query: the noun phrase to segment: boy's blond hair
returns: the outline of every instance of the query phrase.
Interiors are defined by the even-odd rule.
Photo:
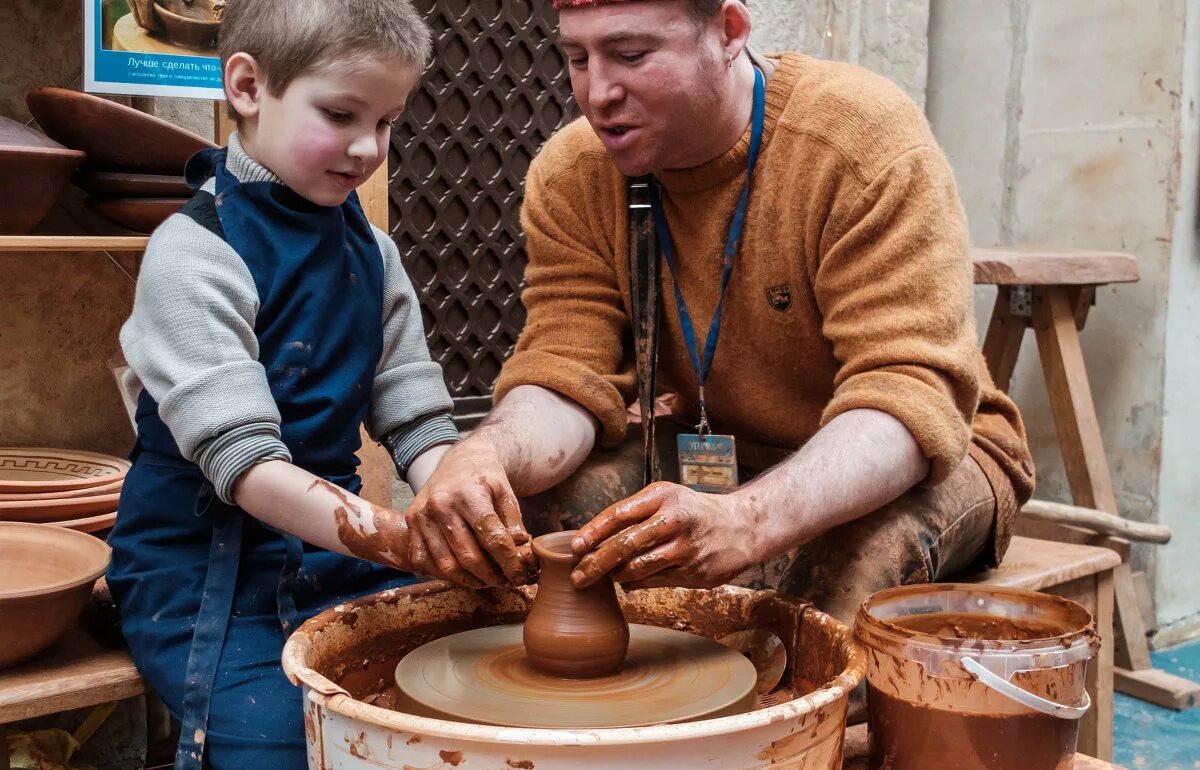
[[[222,66],[235,53],[244,52],[254,57],[264,75],[268,92],[277,97],[298,76],[326,64],[379,55],[394,56],[411,63],[419,70],[425,66],[431,52],[431,36],[428,28],[410,0],[228,0],[222,16],[219,44]]]

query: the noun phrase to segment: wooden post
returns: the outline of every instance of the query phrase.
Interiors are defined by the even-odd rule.
[[[983,346],[983,354],[995,386],[1004,393],[1008,391],[1023,337],[1029,322],[1027,318],[1013,314],[1011,310],[1011,286],[998,286],[995,304]]]

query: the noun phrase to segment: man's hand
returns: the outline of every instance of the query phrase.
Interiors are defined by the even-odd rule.
[[[587,587],[607,573],[630,589],[670,586],[709,588],[725,583],[763,558],[759,541],[762,513],[732,496],[699,493],[681,485],[659,482],[607,508],[581,529],[571,543],[574,554],[585,554],[570,577],[576,588]]]
[[[427,482],[421,489],[406,512],[407,523],[412,531],[422,536],[410,538],[410,560],[414,571],[472,588],[501,585],[506,582],[518,585],[533,582],[537,572],[537,564],[529,544],[530,538],[523,526],[518,503],[496,451],[489,441],[471,436],[446,453]]]

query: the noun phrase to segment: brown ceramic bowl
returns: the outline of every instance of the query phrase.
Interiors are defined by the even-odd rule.
[[[220,26],[220,21],[214,0],[196,0],[190,4],[179,0],[157,0],[152,6],[153,12],[169,41],[178,45],[201,50],[210,50],[216,48]]]
[[[178,211],[188,202],[188,198],[104,198],[90,197],[84,200],[87,207],[95,213],[127,229],[143,233],[150,233],[169,217]]]
[[[14,120],[0,117],[0,234],[24,234],[33,230],[55,205],[76,167],[87,158],[84,152],[68,149]]]
[[[43,523],[81,518],[111,512],[117,507],[121,493],[117,491],[106,494],[56,499],[43,499],[28,501],[0,501],[0,521]]]
[[[13,665],[31,657],[57,641],[76,621],[90,597],[93,584],[105,572],[111,557],[111,550],[107,544],[91,535],[59,527],[36,524],[0,522],[0,668]]]

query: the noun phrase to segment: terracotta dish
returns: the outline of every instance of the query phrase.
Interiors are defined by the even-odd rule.
[[[11,119],[0,117],[0,234],[23,234],[32,231],[57,202],[75,168],[86,159],[86,153],[67,149],[45,136]]]
[[[103,495],[31,501],[8,501],[0,502],[0,521],[27,522],[49,522],[74,519],[113,511],[117,506],[120,496],[120,492]]]
[[[9,666],[29,658],[52,644],[75,622],[90,597],[93,583],[106,571],[112,552],[107,544],[95,537],[68,529],[43,525],[0,522],[0,667]]]
[[[158,175],[117,172],[84,171],[77,174],[73,180],[75,184],[89,193],[100,196],[129,197],[190,197],[193,193],[182,176]]]
[[[118,515],[116,511],[103,514],[77,519],[62,521],[47,522],[47,524],[86,533],[92,534],[111,529],[114,524]]]
[[[225,0],[158,0],[150,6],[168,41],[178,45],[203,50],[216,48],[220,26],[220,16],[225,4]]]
[[[97,214],[125,228],[143,233],[150,233],[170,216],[178,211],[188,202],[188,198],[102,198],[90,197],[85,200],[87,207]]]
[[[165,121],[132,108],[92,95],[60,88],[44,87],[30,92],[26,99],[30,110],[47,134],[68,147],[85,151],[88,155],[89,165],[101,170],[130,171],[153,174],[181,175],[188,159],[197,152],[216,145],[202,137]]]
[[[27,493],[0,493],[0,502],[33,502],[43,500],[61,500],[75,498],[119,493],[123,485],[123,478],[112,482],[76,490]]]
[[[130,463],[122,458],[91,452],[54,448],[0,447],[0,493],[10,494],[73,491],[99,486],[122,480],[130,467]]]

